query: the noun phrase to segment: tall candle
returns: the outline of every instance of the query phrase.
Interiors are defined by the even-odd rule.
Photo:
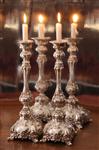
[[[79,17],[77,14],[74,14],[73,17],[73,23],[71,25],[71,38],[75,38],[74,39],[76,38],[78,33],[77,28],[78,24],[77,24]]]
[[[24,15],[24,23],[22,25],[22,33],[23,41],[27,41],[28,39],[28,30],[27,17],[25,13]]]
[[[44,19],[45,18],[41,15],[39,15],[39,19],[38,17],[39,21],[38,28],[38,37],[40,38],[44,38],[45,34],[45,24],[43,23]]]
[[[61,21],[61,14],[59,13],[58,12],[57,17],[58,23],[56,23],[56,38],[57,42],[61,42],[62,38],[62,24],[60,23]]]

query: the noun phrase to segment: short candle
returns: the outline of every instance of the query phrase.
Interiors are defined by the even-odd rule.
[[[78,24],[77,24],[79,17],[77,14],[74,14],[72,20],[73,18],[73,23],[71,23],[71,38],[75,38],[74,39],[76,38],[78,33],[77,28]]]
[[[45,34],[45,26],[43,22],[44,22],[44,17],[41,15],[39,15],[39,19],[38,17],[39,21],[38,28],[38,37],[40,38],[44,38]]]

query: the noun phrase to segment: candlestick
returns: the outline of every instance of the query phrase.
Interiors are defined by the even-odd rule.
[[[61,72],[63,68],[63,64],[62,57],[65,55],[63,51],[64,43],[64,42],[59,43],[56,41],[52,41],[51,43],[53,44],[53,48],[56,50],[53,56],[55,57],[56,61],[54,69],[55,69],[56,77],[56,89],[54,95],[52,99],[52,107],[55,109],[52,112],[52,120],[47,123],[44,128],[43,133],[43,137],[41,141],[44,142],[49,141],[58,142],[62,142],[68,144],[66,145],[71,145],[75,134],[75,130],[73,125],[71,121],[69,119],[65,120],[65,114],[63,110],[66,100],[66,99],[61,88]]]
[[[11,133],[9,138],[7,139],[11,140],[16,139],[22,139],[20,140],[27,139],[31,140],[35,143],[38,142],[39,136],[41,136],[42,132],[42,123],[40,121],[36,121],[32,116],[31,118],[31,113],[30,108],[32,100],[32,95],[30,90],[29,89],[28,81],[29,79],[29,73],[31,68],[29,58],[30,60],[31,52],[30,50],[32,46],[32,41],[26,41],[28,42],[20,41],[20,47],[22,50],[21,54],[19,55],[21,56],[23,60],[22,64],[23,74],[23,81],[24,85],[23,90],[19,98],[19,100],[23,105],[23,107],[20,113],[20,117],[18,121],[16,121],[16,122],[11,128]]]
[[[46,44],[47,45],[48,43],[50,38],[46,37],[42,39],[36,38],[33,39],[35,42],[37,46],[36,51],[38,52],[38,56],[37,61],[39,69],[39,76],[35,86],[37,90],[39,93],[39,95],[35,98],[35,102],[33,106],[31,107],[32,115],[36,118],[42,120],[43,122],[47,122],[51,117],[51,110],[50,99],[46,96],[44,92],[45,92],[50,85],[50,82],[45,79],[44,72],[44,66],[47,60],[46,54],[47,50]]]
[[[75,63],[77,63],[77,57],[76,55],[78,51],[78,49],[76,45],[76,43],[80,38],[75,39],[67,38],[67,42],[69,46],[69,48],[67,50],[69,53],[70,54],[68,59],[69,71],[69,78],[66,88],[66,90],[69,95],[68,100],[68,104],[64,107],[64,111],[66,115],[66,119],[69,118],[74,121],[75,125],[78,129],[82,128],[91,121],[90,115],[89,111],[88,111],[82,107],[78,105],[78,100],[75,95],[78,89],[78,86],[76,82],[75,81],[75,71],[74,73],[75,67]]]
[[[27,21],[27,17],[24,13],[24,23],[22,25],[22,33],[23,41],[28,41],[28,26]]]
[[[76,38],[78,34],[77,27],[78,25],[77,24],[79,17],[77,14],[74,14],[73,17],[73,23],[71,25],[71,38],[77,39]]]
[[[38,30],[38,37],[42,39],[43,37],[44,39],[45,30],[45,26],[43,22],[44,21],[44,17],[41,15],[39,15],[39,19]]]
[[[61,21],[61,16],[59,12],[57,16],[58,23],[56,23],[56,38],[57,42],[61,42],[62,38],[62,24],[60,23]]]

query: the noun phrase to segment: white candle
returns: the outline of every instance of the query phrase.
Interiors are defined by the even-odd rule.
[[[76,23],[72,23],[71,26],[71,38],[76,38],[78,33],[77,28],[77,24]]]
[[[61,42],[62,38],[62,24],[60,23],[61,21],[61,16],[59,12],[57,16],[58,23],[56,23],[56,38],[57,42]]]
[[[73,17],[73,23],[71,25],[71,38],[75,38],[74,39],[76,38],[78,33],[77,28],[78,24],[77,26],[77,22],[79,18],[77,14],[74,14]]]
[[[38,30],[38,37],[40,38],[44,38],[45,34],[45,24],[43,23],[44,19],[45,18],[41,15],[39,15],[39,19]]]
[[[28,29],[27,18],[25,14],[24,15],[24,23],[22,25],[22,33],[23,41],[27,41],[28,39]]]

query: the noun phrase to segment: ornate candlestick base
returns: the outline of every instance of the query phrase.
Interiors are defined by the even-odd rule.
[[[61,108],[59,108],[57,107],[53,113],[52,116],[52,120],[47,123],[44,128],[43,133],[44,135],[42,140],[40,141],[44,142],[48,141],[57,142],[62,142],[68,145],[72,145],[72,141],[75,135],[75,130],[73,126],[72,125],[69,120],[66,120],[66,123],[65,120],[65,115]]]
[[[52,120],[47,123],[44,128],[43,133],[43,137],[41,141],[44,142],[48,141],[59,142],[63,142],[67,144],[67,145],[71,145],[72,144],[72,140],[74,137],[75,133],[76,133],[73,125],[69,119],[66,119],[65,121],[65,114],[63,110],[64,104],[65,106],[66,99],[62,91],[61,86],[61,72],[63,68],[63,63],[62,58],[64,55],[63,49],[64,43],[65,42],[59,43],[56,42],[56,41],[52,41],[54,42],[50,42],[53,44],[56,51],[55,50],[54,56],[56,59],[55,67],[54,67],[56,74],[56,89],[54,95],[52,99],[52,105],[53,109],[52,114]]]
[[[34,39],[36,44],[37,44],[37,46],[36,50],[39,54],[37,60],[38,65],[39,69],[39,75],[38,80],[35,86],[37,90],[39,93],[39,95],[35,98],[35,102],[33,106],[31,108],[33,118],[34,117],[43,121],[43,122],[47,122],[51,117],[51,110],[50,99],[46,96],[44,92],[45,92],[50,85],[50,82],[45,80],[44,73],[44,65],[47,60],[46,54],[45,53],[47,52],[47,48],[46,46],[48,43],[50,38],[47,37],[43,39],[36,38]]]
[[[69,95],[68,100],[68,104],[66,104],[65,108],[64,106],[64,111],[66,115],[66,120],[67,118],[71,118],[71,120],[73,120],[75,124],[78,129],[85,127],[83,126],[85,125],[91,121],[90,114],[90,112],[82,107],[80,105],[79,107],[78,100],[75,96],[76,93],[78,89],[78,86],[76,82],[75,81],[75,63],[77,62],[77,58],[76,54],[78,50],[77,46],[76,45],[77,41],[81,39],[77,38],[79,39],[73,39],[69,38],[68,37],[67,42],[69,46],[68,50],[67,50],[70,54],[68,59],[69,71],[69,80],[66,87],[67,92]]]
[[[64,110],[64,111],[66,115],[66,120],[68,118],[73,121],[76,128],[77,129],[81,129],[90,122],[92,121],[91,117],[90,116],[90,112],[82,107],[78,105],[80,104],[76,103],[72,104],[74,103],[69,103],[65,105]],[[74,99],[73,100],[74,102]]]
[[[31,117],[30,106],[30,104],[32,100],[32,95],[30,90],[29,89],[28,82],[29,76],[29,72],[31,68],[29,58],[30,60],[31,52],[30,50],[32,46],[32,41],[26,41],[28,42],[21,41],[20,44],[20,48],[22,49],[22,53],[20,55],[23,59],[22,67],[23,69],[23,74],[24,84],[23,91],[20,96],[19,99],[19,100],[23,105],[23,107],[20,113],[20,117],[18,121],[16,121],[16,122],[11,128],[11,133],[9,138],[7,139],[11,140],[16,139],[22,139],[20,140],[27,139],[31,140],[35,143],[38,142],[39,136],[41,136],[42,132],[42,126],[41,122],[34,120],[35,119]]]

